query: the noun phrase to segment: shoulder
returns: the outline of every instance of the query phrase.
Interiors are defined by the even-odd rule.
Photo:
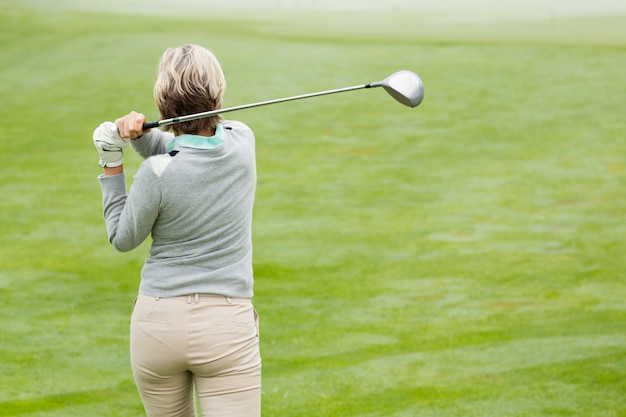
[[[239,144],[240,147],[248,149],[254,149],[255,145],[255,136],[253,130],[244,123],[237,121],[232,121],[228,120],[221,123],[224,129],[226,138],[229,143],[234,144]]]
[[[228,133],[228,131],[235,132],[252,134],[252,132],[251,128],[244,123],[239,121],[229,120],[224,120],[221,124]]]

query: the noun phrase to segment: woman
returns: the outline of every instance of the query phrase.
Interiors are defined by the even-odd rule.
[[[260,416],[261,364],[258,336],[258,320],[251,301],[253,294],[251,227],[253,203],[256,183],[255,139],[252,131],[243,123],[223,120],[218,116],[172,125],[173,134],[155,129],[147,133],[141,130],[146,118],[143,114],[132,112],[112,123],[103,123],[94,131],[94,140],[104,172],[99,178],[103,194],[104,217],[110,243],[118,251],[128,251],[137,247],[151,234],[152,240],[150,254],[142,270],[139,292],[131,319],[131,361],[134,378],[148,416],[195,416],[194,386],[203,416]],[[153,94],[162,119],[221,108],[226,83],[219,63],[211,52],[196,45],[166,49],[160,61]],[[128,142],[145,159],[134,178],[130,192],[126,195],[122,153]]]

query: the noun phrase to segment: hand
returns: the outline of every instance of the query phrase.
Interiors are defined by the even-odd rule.
[[[104,168],[109,168],[121,166],[123,163],[123,151],[129,142],[121,137],[118,132],[117,128],[113,122],[105,122],[96,128],[93,134],[93,138],[94,144],[99,153],[100,158],[99,165]]]
[[[115,124],[122,138],[128,138],[134,140],[139,138],[151,130],[143,131],[142,129],[143,125],[147,120],[145,115],[134,111],[133,111],[127,115],[117,119],[115,122]]]

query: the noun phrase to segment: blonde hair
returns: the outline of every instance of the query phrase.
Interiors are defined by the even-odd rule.
[[[223,97],[226,87],[226,81],[219,62],[213,53],[205,48],[194,44],[187,44],[182,46],[168,49],[163,53],[159,63],[157,77],[154,88],[154,98],[162,119],[170,118],[222,108]],[[165,128],[166,131],[171,127],[176,136],[185,133],[196,134],[205,129],[214,129],[222,119],[220,115],[207,118],[174,124]]]

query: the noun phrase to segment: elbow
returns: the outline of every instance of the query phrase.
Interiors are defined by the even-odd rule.
[[[124,252],[128,252],[135,248],[137,246],[133,246],[127,242],[118,241],[114,236],[109,239],[109,241],[111,245],[116,251],[124,253]]]
[[[128,252],[135,248],[132,247],[120,245],[112,244],[112,246],[116,251],[124,253],[127,252]]]

